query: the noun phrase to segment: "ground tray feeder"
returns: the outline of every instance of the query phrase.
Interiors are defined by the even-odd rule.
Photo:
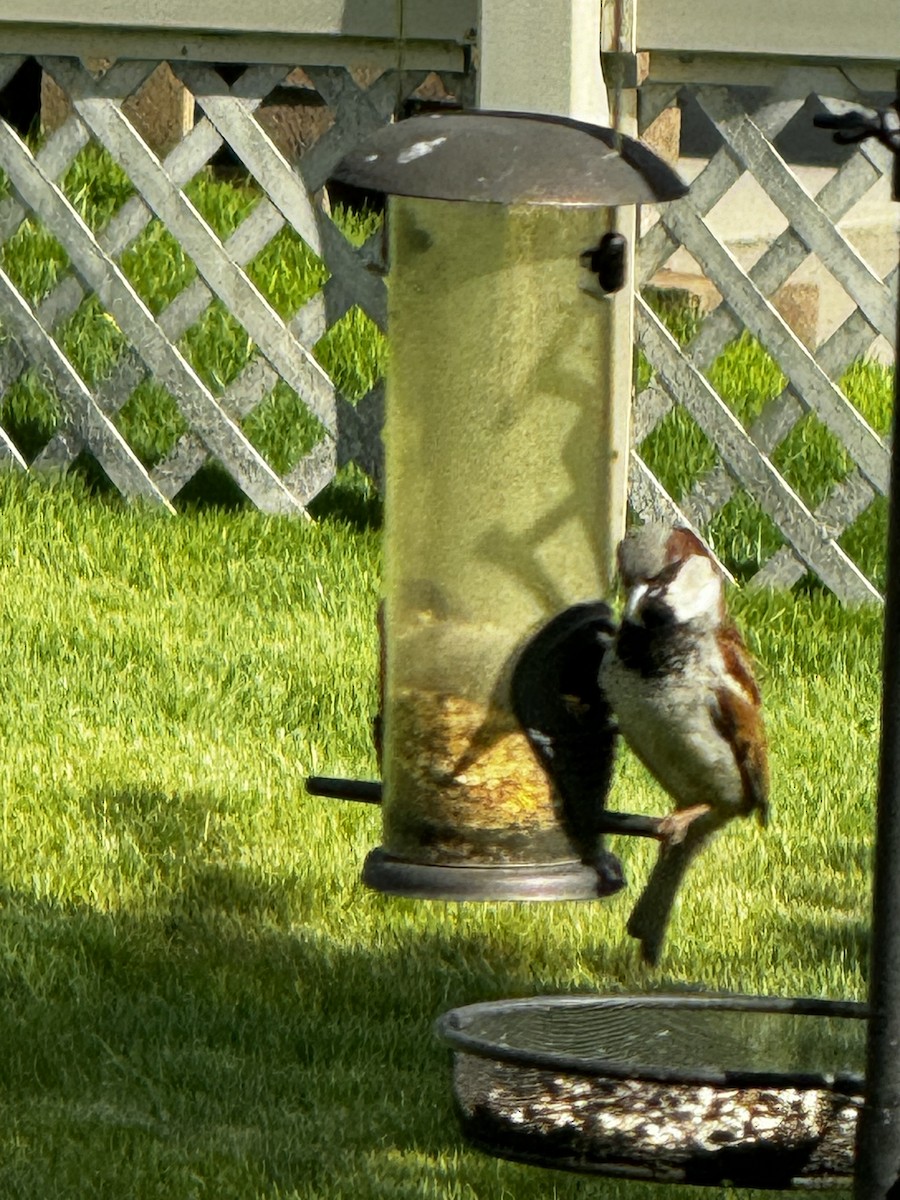
[[[546,1167],[670,1183],[768,1188],[848,1186],[852,1179],[857,1118],[862,1103],[866,1028],[864,1005],[811,1000],[740,997],[646,995],[642,997],[555,996],[476,1004],[450,1011],[438,1020],[438,1033],[454,1052],[453,1084],[456,1106],[466,1138],[485,1152]]]
[[[670,199],[686,190],[672,170],[641,144],[604,129],[561,118],[478,112],[421,116],[385,127],[342,162],[335,175],[344,185],[388,196],[390,354],[385,425],[385,556],[382,845],[368,856],[362,876],[367,884],[386,893],[434,899],[581,899],[610,893],[623,884],[614,872],[599,871],[515,711],[516,672],[524,647],[554,620],[583,622],[574,636],[590,639],[602,623],[601,599],[611,590],[615,548],[624,529],[630,395],[613,402],[613,330],[622,308],[608,297],[626,282],[627,255],[614,223],[616,207]],[[371,786],[317,779],[309,790],[368,799],[380,796]],[[652,822],[625,819],[626,832],[653,833]],[[623,829],[622,816],[609,815],[610,828]]]

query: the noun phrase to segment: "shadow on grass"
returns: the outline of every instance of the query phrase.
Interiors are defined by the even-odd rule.
[[[375,485],[358,469],[352,467],[342,469],[331,483],[310,505],[310,512],[316,520],[329,519],[348,524],[353,528],[361,530],[382,528],[384,507],[383,500]]]
[[[380,529],[383,524],[383,501],[375,485],[358,470],[351,467],[341,469],[335,478],[309,505],[309,511],[315,520],[329,520],[347,525],[357,530]],[[231,512],[253,507],[230,476],[218,463],[209,463],[198,471],[178,495],[175,502],[180,510],[202,510],[213,508]]]
[[[34,903],[9,893],[3,896],[7,942],[2,1017],[3,1162],[0,1166],[0,1195],[57,1196],[194,1195],[200,1178],[214,1195],[264,1195],[266,1187],[314,1187],[322,1196],[342,1194],[340,1184],[357,1186],[373,1151],[385,1146],[440,1155],[452,1145],[445,1064],[429,1033],[431,1013],[412,1013],[404,1001],[405,955],[338,949],[310,930],[292,934],[265,928],[254,881],[224,868],[208,868],[190,880],[184,907],[153,919]],[[152,1186],[164,1170],[168,1187]]]
[[[139,913],[40,899],[9,888],[0,891],[0,1045],[0,1197],[314,1197],[494,1196],[538,1197],[556,1179],[559,1199],[583,1195],[584,1181],[463,1155],[452,1113],[447,1052],[433,1039],[432,1022],[440,1012],[461,1002],[534,990],[531,979],[504,977],[485,967],[485,944],[455,935],[450,921],[440,933],[394,932],[387,947],[339,942],[323,919],[330,882],[303,872],[279,879],[225,860],[204,819],[214,798],[139,793],[91,795],[84,803],[137,874],[147,874],[147,897]]]
[[[870,928],[868,921],[856,919],[820,921],[795,923],[789,934],[790,940],[796,945],[797,953],[812,954],[824,961],[840,963],[848,973],[859,974],[865,986],[868,980],[869,970]]]
[[[365,476],[361,470],[351,465],[340,470],[332,481],[307,507],[314,520],[338,523],[359,531],[380,530],[383,526],[383,500],[375,484]],[[218,462],[209,462],[198,470],[176,496],[174,502],[177,509],[183,512],[217,510],[228,513],[252,510],[253,506],[227,471]],[[124,503],[119,492],[92,455],[84,451],[69,469],[69,474],[79,479],[86,493],[96,500]]]

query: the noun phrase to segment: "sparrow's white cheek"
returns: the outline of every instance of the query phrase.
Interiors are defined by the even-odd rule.
[[[624,620],[629,621],[633,619],[640,602],[648,591],[648,584],[637,584],[630,592],[627,599],[623,615]]]
[[[719,620],[722,594],[722,579],[710,559],[699,556],[692,556],[684,562],[667,588],[667,599],[679,623],[686,623],[707,617],[714,621]]]

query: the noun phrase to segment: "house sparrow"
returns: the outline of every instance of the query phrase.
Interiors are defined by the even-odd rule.
[[[583,862],[596,870],[598,895],[609,896],[626,885],[620,861],[605,848],[600,825],[613,771],[617,734],[609,705],[599,685],[599,673],[604,658],[611,648],[616,626],[610,606],[600,601],[577,604],[564,610],[542,626],[519,653],[513,671],[510,690],[513,712],[553,785],[559,804],[560,821]]]
[[[649,524],[626,535],[618,550],[619,575],[628,596],[613,651],[604,658],[599,681],[615,712],[623,738],[675,801],[675,810],[660,823],[661,847],[649,880],[628,921],[628,932],[640,941],[644,960],[657,964],[674,900],[688,866],[712,834],[734,817],[755,814],[765,825],[769,785],[767,751],[759,691],[743,640],[725,610],[723,575],[700,540],[685,527]]]

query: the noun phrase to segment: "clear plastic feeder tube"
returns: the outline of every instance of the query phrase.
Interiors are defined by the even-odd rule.
[[[393,197],[389,205],[391,346],[386,424],[386,677],[383,851],[404,861],[444,865],[521,865],[570,861],[576,856],[561,825],[552,788],[510,710],[509,680],[516,653],[541,625],[569,605],[608,594],[616,544],[623,530],[628,420],[611,411],[609,350],[615,305],[588,293],[593,278],[580,260],[610,227],[610,209],[514,206]]]

